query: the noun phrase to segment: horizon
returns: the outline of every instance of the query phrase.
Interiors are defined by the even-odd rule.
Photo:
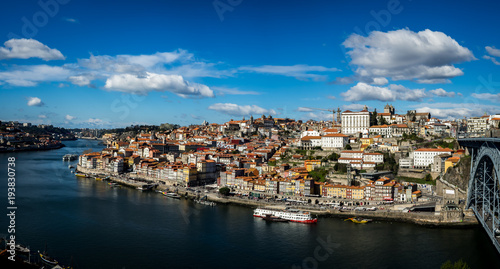
[[[4,109],[1,120],[44,124],[67,128],[123,128],[134,125],[156,125],[170,123],[182,126],[199,125],[204,121],[221,124],[230,120],[262,115],[299,120],[331,120],[333,113],[311,108],[360,111],[365,104],[372,111],[381,112],[387,103],[394,106],[398,115],[410,110],[429,112],[434,117],[446,120],[500,113],[500,75],[500,38],[495,33],[496,12],[500,3],[485,1],[475,3],[392,0],[375,3],[366,0],[360,3],[319,1],[313,3],[281,1],[202,1],[158,3],[148,0],[139,5],[131,0],[117,4],[93,1],[48,0],[37,2],[19,1],[2,3],[0,38],[0,85]]]

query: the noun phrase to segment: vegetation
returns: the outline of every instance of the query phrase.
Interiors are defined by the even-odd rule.
[[[337,161],[339,157],[339,155],[337,153],[333,152],[333,153],[329,155],[322,158],[322,161]]]
[[[337,163],[334,165],[334,169],[338,172],[343,173],[347,173],[347,165],[342,163]]]
[[[226,196],[229,195],[230,191],[231,190],[227,187],[223,187],[219,189],[219,193],[222,195]]]
[[[329,171],[327,169],[323,168],[317,168],[309,172],[309,175],[316,181],[321,182],[325,182],[326,180],[326,175],[327,175]]]
[[[303,156],[307,155],[307,150],[297,149],[295,151],[296,154],[304,155]]]
[[[427,181],[424,179],[417,178],[405,177],[404,177],[399,176],[395,178],[399,181],[402,181],[411,182],[419,184],[424,184],[435,185],[436,183],[436,181],[432,180],[431,181]]]
[[[351,150],[352,148],[350,144],[347,144],[345,147],[346,150]]]
[[[424,139],[422,137],[416,136],[418,135],[414,133],[407,135],[409,134],[403,133],[403,134],[402,138],[403,137],[402,141],[409,141],[407,140],[413,141],[417,141],[415,142],[420,143],[424,142]]]
[[[382,154],[384,154],[384,163],[379,164],[374,168],[377,170],[389,170],[393,172],[395,174],[397,174],[399,167],[399,165],[397,164],[393,154],[386,152]],[[378,152],[381,153],[383,152]]]
[[[269,166],[276,166],[276,160],[270,160],[268,163]]]
[[[312,149],[316,150],[322,150],[321,146],[317,146]]]
[[[431,181],[432,181],[432,176],[429,174],[427,174],[424,178],[424,180],[428,182]]]
[[[377,112],[376,108],[375,108],[373,113],[370,116],[370,126],[377,125],[378,125],[377,114],[378,116]]]
[[[456,261],[458,262],[453,263],[449,260],[442,264],[440,268],[443,269],[470,269],[470,265],[469,267],[468,264],[462,260]]]
[[[379,120],[379,124],[382,125],[388,125],[389,124],[384,117],[380,117],[378,118]]]

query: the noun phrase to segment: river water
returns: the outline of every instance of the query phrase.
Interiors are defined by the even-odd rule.
[[[64,141],[67,147],[57,150],[33,152],[0,153],[1,203],[7,208],[7,157],[16,157],[16,237],[19,242],[30,246],[32,250],[44,250],[46,244],[49,254],[64,264],[70,264],[77,268],[415,268],[438,268],[447,260],[464,260],[473,268],[500,268],[500,257],[480,227],[463,229],[430,228],[404,223],[376,222],[360,225],[333,218],[320,218],[316,226],[293,223],[268,223],[252,216],[252,209],[240,206],[219,205],[215,207],[208,207],[183,200],[174,200],[152,192],[143,193],[127,187],[111,188],[106,182],[76,178],[68,168],[68,163],[62,161],[62,155],[69,153],[81,154],[86,149],[101,150],[96,140]],[[7,232],[8,220],[5,215],[0,220],[0,235],[5,236]]]

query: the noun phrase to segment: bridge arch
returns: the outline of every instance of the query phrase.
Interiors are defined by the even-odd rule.
[[[500,234],[500,150],[494,143],[485,142],[479,147],[473,148],[471,153],[472,157],[471,163],[470,178],[468,192],[467,207],[472,209],[480,222],[492,240],[498,251],[500,251],[500,240],[496,237]]]

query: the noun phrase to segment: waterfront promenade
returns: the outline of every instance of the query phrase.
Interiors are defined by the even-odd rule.
[[[375,201],[370,201],[371,205],[366,205],[367,200],[358,200],[336,199],[343,203],[343,207],[327,205],[329,198],[287,196],[288,200],[282,199],[261,199],[249,196],[242,195],[234,196],[222,196],[215,190],[208,190],[202,187],[187,188],[178,186],[158,184],[155,190],[162,191],[174,191],[188,199],[198,199],[203,198],[218,203],[240,205],[255,208],[259,207],[292,208],[309,211],[313,214],[324,217],[328,217],[347,218],[355,216],[363,217],[378,220],[415,223],[421,225],[452,227],[470,226],[478,224],[477,219],[468,212],[456,211],[416,212],[402,212],[403,208],[409,207],[420,204],[384,204],[376,205],[376,211],[356,210],[364,206],[356,206],[362,203],[367,207],[372,207]],[[83,168],[78,165],[77,170],[81,172],[93,175],[104,175],[109,176],[109,180],[128,187],[136,188],[146,184],[157,184],[157,181],[144,177],[137,176],[133,178],[124,174],[111,173],[106,171]],[[308,203],[309,198],[312,203]],[[318,201],[317,205],[314,200]]]

